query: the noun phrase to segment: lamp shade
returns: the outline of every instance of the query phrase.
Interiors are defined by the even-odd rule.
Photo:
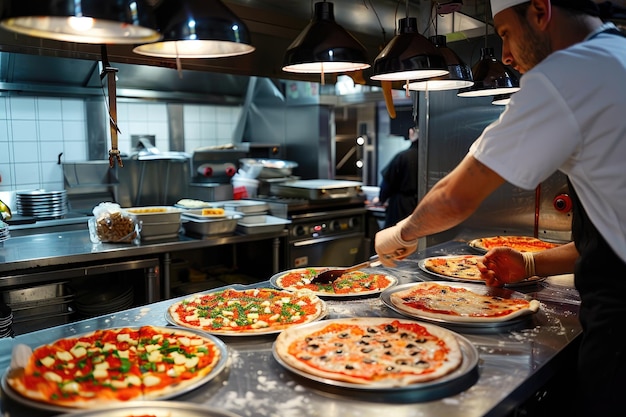
[[[385,47],[374,60],[372,80],[398,81],[427,78],[446,75],[448,71],[443,55],[432,43],[417,31],[417,18],[408,17],[399,20],[399,28],[398,33]]]
[[[485,96],[514,93],[520,89],[518,79],[514,72],[500,61],[495,58],[493,48],[486,47],[481,49],[481,59],[472,67],[472,71],[474,80],[474,85],[467,88],[461,89],[457,95],[461,97],[472,97]]]
[[[316,2],[314,8],[314,17],[287,49],[284,58],[283,71],[298,73],[329,73],[362,70],[370,67],[366,50],[362,44],[334,20],[333,2]]]
[[[155,9],[158,27],[163,37],[161,41],[137,46],[132,50],[136,53],[151,56],[169,58],[215,58],[233,56],[249,53],[256,49],[251,45],[249,32],[245,24],[226,6],[220,0],[163,0]]]
[[[113,1],[93,0],[60,0],[52,1],[30,0],[10,0],[2,3],[2,15],[0,25],[8,30],[36,37],[79,43],[104,44],[110,43],[125,44],[133,44],[145,42],[152,42],[161,38],[157,30],[152,8],[143,0],[117,0]]]
[[[447,47],[446,41],[446,37],[442,35],[436,35],[429,38],[430,40],[440,52],[444,58],[449,72],[449,74],[422,81],[412,82],[407,85],[410,90],[425,91],[438,91],[456,89],[468,87],[473,85],[473,79],[470,67],[462,61],[454,51]]]
[[[493,97],[492,102],[493,105],[506,105],[510,102],[511,98],[511,94],[500,94],[502,95],[497,95]]]

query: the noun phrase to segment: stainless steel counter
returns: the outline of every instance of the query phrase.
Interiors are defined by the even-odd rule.
[[[515,289],[529,294],[541,301],[541,310],[531,318],[510,328],[503,327],[466,330],[456,327],[451,329],[466,337],[476,348],[479,355],[477,379],[469,388],[464,387],[454,392],[438,393],[434,398],[423,398],[418,390],[400,395],[356,392],[338,389],[297,376],[281,367],[272,356],[273,336],[223,337],[229,349],[230,360],[226,370],[215,380],[177,399],[224,409],[243,416],[269,416],[379,417],[383,415],[402,417],[443,416],[449,417],[496,416],[506,415],[543,385],[562,365],[565,350],[579,337],[581,330],[577,318],[579,299],[569,276],[551,278],[538,284]],[[36,346],[58,338],[90,331],[96,328],[146,325],[166,325],[165,313],[172,300],[167,300],[114,314],[39,331],[9,339],[0,339],[0,369],[6,369],[9,363],[12,346],[17,342]],[[352,299],[334,299],[327,301],[331,318],[352,317],[400,317],[382,303],[378,296]],[[398,278],[400,283],[432,279],[430,275],[418,270],[417,263],[420,258],[439,254],[463,253],[468,250],[464,243],[452,242],[414,255],[396,268],[384,270]],[[1,404],[5,415],[13,417],[46,415],[4,397]],[[269,282],[262,282],[253,286],[266,286]]]

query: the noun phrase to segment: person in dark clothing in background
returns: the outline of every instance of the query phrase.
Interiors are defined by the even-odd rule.
[[[382,179],[379,196],[379,204],[383,204],[387,203],[385,218],[385,228],[395,225],[399,221],[407,217],[414,210],[417,205],[418,148],[419,128],[413,127],[408,130],[408,139],[412,142],[409,148],[396,154],[386,167],[381,171]]]

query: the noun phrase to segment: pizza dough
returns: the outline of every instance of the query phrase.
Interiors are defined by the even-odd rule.
[[[421,317],[450,322],[477,323],[502,322],[514,319],[521,316],[537,312],[540,306],[539,301],[528,298],[519,293],[504,289],[499,289],[470,284],[462,285],[449,285],[438,282],[421,282],[400,291],[395,292],[390,295],[390,301],[394,307],[412,317]]]
[[[462,364],[463,354],[455,335],[449,331],[436,326],[414,321],[374,317],[330,320],[285,330],[278,336],[274,346],[274,354],[288,366],[306,373],[315,378],[322,378],[379,388],[400,387],[440,379],[457,369]]]

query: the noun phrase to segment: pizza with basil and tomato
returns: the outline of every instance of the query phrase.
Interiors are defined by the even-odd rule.
[[[139,328],[122,328],[98,330],[84,335],[61,339],[34,349],[23,371],[8,373],[7,384],[21,396],[27,399],[60,407],[79,408],[97,407],[134,400],[164,399],[180,394],[208,380],[212,371],[219,372],[218,363],[225,363],[226,350],[220,341],[211,336],[172,327],[143,326]]]
[[[275,286],[282,289],[289,290],[309,290],[317,295],[324,296],[354,296],[378,293],[397,284],[397,279],[390,275],[360,271],[347,272],[337,279],[329,283],[317,283],[311,282],[318,274],[328,269],[321,267],[310,267],[291,270],[275,275],[271,280]]]
[[[277,359],[293,370],[301,371],[307,376],[345,382],[371,388],[400,387],[440,379],[453,372],[462,364],[463,354],[457,338],[452,332],[433,325],[407,320],[388,318],[358,318],[329,320],[289,329],[279,334],[274,345],[274,354]]]
[[[260,288],[240,290],[229,288],[213,292],[195,294],[172,304],[168,309],[168,320],[177,325],[205,331],[214,334],[242,335],[251,334],[261,334],[278,332],[286,328],[320,319],[326,314],[326,304],[315,295],[309,292],[293,292],[278,290],[270,288]]]
[[[417,283],[406,288],[390,294],[389,299],[392,305],[398,310],[412,317],[434,319],[449,322],[482,323],[487,322],[504,322],[525,315],[537,312],[540,306],[539,301],[524,296],[511,290],[491,288],[473,284],[455,285],[432,281]]]
[[[552,248],[559,246],[559,244],[557,243],[545,241],[534,237],[522,236],[493,236],[491,237],[485,237],[472,240],[468,243],[470,247],[486,252],[497,247],[508,247],[521,252],[537,252]]]

